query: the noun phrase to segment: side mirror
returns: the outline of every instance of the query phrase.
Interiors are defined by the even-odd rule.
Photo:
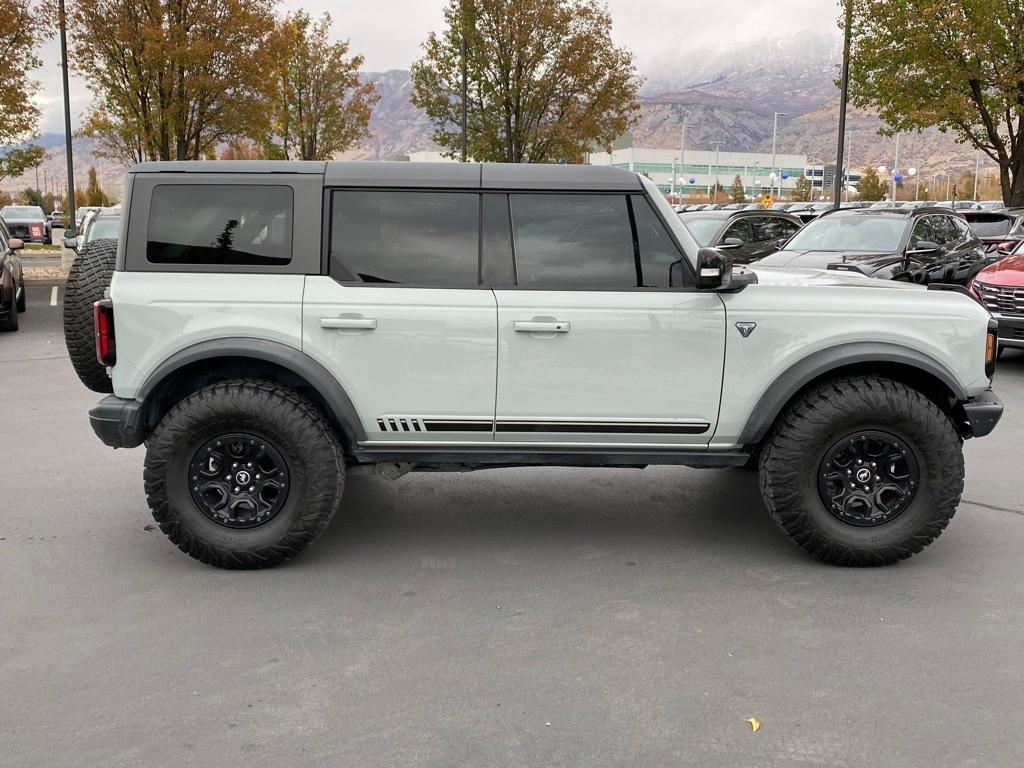
[[[908,254],[930,253],[941,250],[941,246],[933,241],[920,240],[916,245],[916,247],[907,251]]]
[[[732,273],[732,258],[713,248],[702,248],[698,251],[697,278],[697,288],[704,290],[721,290],[730,288]]]
[[[729,249],[738,247],[743,245],[744,243],[742,239],[734,237],[730,237],[724,239],[722,243],[718,247],[720,248]]]
[[[22,239],[13,237],[8,239],[7,245],[9,249],[13,251],[20,250],[24,248],[24,242]]]
[[[63,244],[65,248],[73,250],[77,250],[78,244],[77,237],[64,237]]]

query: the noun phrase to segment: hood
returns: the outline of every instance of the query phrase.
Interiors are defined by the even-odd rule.
[[[782,250],[761,259],[756,263],[766,266],[791,267],[825,269],[831,264],[850,264],[869,273],[902,259],[894,252],[857,252],[798,250]]]
[[[975,276],[974,281],[1002,286],[1017,287],[1024,286],[1024,254],[1007,257],[983,269]]]
[[[803,268],[788,268],[764,266],[765,259],[744,267],[756,273],[759,285],[774,285],[820,287],[829,286],[903,290],[925,290],[924,286],[901,281],[885,280],[869,277],[857,273],[845,271]]]
[[[20,224],[45,223],[45,217],[22,217],[4,216],[3,221],[8,224]]]

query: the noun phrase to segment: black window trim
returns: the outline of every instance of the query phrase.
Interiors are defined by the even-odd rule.
[[[392,288],[463,290],[507,290],[609,292],[645,291],[650,292],[697,292],[695,276],[685,250],[655,204],[651,202],[646,190],[598,190],[499,188],[464,188],[425,186],[355,186],[335,185],[323,187],[323,200],[321,274],[330,277],[341,286],[359,288]],[[514,222],[511,206],[512,194],[566,195],[625,195],[636,256],[639,246],[633,211],[633,196],[642,197],[680,255],[684,273],[682,286],[651,287],[645,286],[610,288],[579,288],[524,286],[518,284],[518,266]],[[478,286],[454,286],[367,282],[354,275],[352,280],[343,280],[330,274],[331,258],[330,244],[332,240],[334,223],[332,213],[334,192],[415,192],[477,194],[480,199],[478,217]],[[484,194],[504,195],[508,212],[511,242],[512,273],[516,284],[484,284],[482,277],[483,260],[483,224],[482,207]],[[352,274],[351,269],[339,259],[340,263]]]

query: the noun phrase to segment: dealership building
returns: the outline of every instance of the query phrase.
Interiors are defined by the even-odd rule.
[[[593,165],[608,165],[646,174],[664,193],[685,196],[710,194],[717,180],[728,194],[736,176],[740,177],[748,199],[769,190],[773,164],[771,154],[688,149],[681,154],[680,149],[661,149],[634,147],[615,148],[610,152],[595,152],[588,154],[586,162]],[[799,177],[806,176],[811,182],[814,190],[813,199],[830,195],[836,166],[809,165],[806,155],[777,153],[775,157],[774,170],[783,198],[789,197]],[[849,173],[849,185],[854,186],[859,179],[859,173]]]

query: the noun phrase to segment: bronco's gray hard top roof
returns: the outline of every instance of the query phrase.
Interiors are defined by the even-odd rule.
[[[448,162],[422,163],[394,161],[350,162],[288,161],[202,161],[188,162],[174,161],[170,162],[148,162],[135,165],[128,169],[129,173],[148,173],[323,174],[325,186],[491,189],[546,189],[596,191],[642,191],[642,186],[636,174],[625,169],[606,166],[535,164],[488,164]]]

